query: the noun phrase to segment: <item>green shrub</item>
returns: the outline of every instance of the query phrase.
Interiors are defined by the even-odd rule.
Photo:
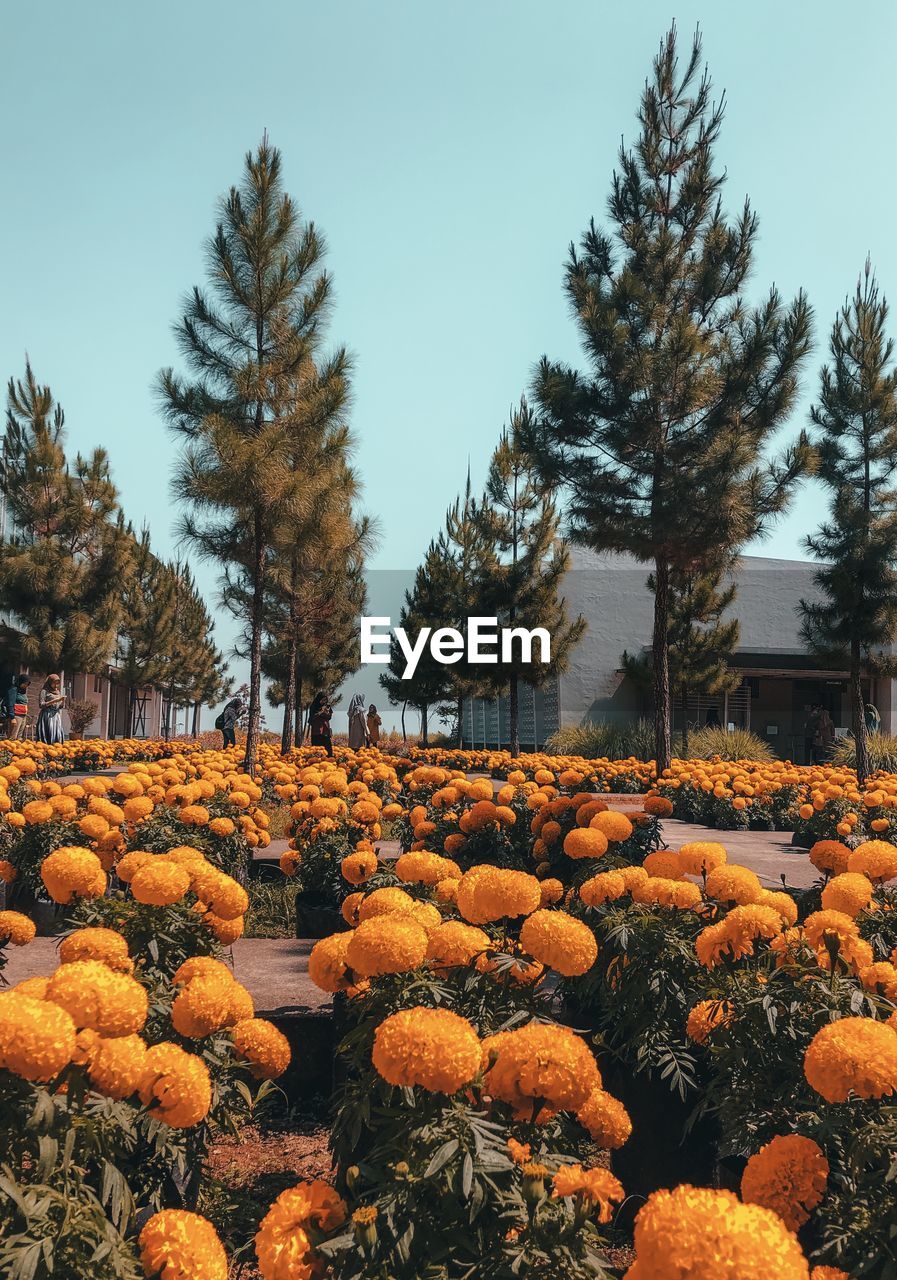
[[[897,772],[897,736],[879,733],[872,733],[867,736],[869,759],[870,771]],[[856,768],[856,744],[852,733],[837,740],[833,754],[832,763],[839,767]]]
[[[647,762],[654,758],[654,725],[644,719],[630,724],[588,722],[581,725],[561,728],[546,741],[545,750],[550,754],[580,756],[587,759],[605,758],[615,760],[633,757]]]
[[[605,758],[615,760],[634,758],[647,762],[654,759],[654,724],[644,719],[629,724],[587,722],[581,725],[561,728],[546,742],[546,752],[557,755],[581,756],[587,759]],[[705,727],[690,732],[687,759],[709,759],[716,757],[726,760],[749,759],[759,761],[770,761],[776,758],[766,742],[748,730]],[[682,757],[681,735],[673,735],[673,755]],[[894,739],[894,762],[897,767],[897,739]]]
[[[733,730],[727,730],[722,727],[702,727],[689,735],[688,759],[709,759],[716,757],[725,760],[749,760],[762,762],[771,761],[776,758],[768,744],[761,738],[749,730],[737,728]],[[674,742],[674,755],[677,748]]]

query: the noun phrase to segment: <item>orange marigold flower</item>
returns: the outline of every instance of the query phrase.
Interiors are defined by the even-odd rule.
[[[553,1198],[578,1197],[597,1209],[597,1219],[601,1224],[610,1222],[614,1205],[620,1203],[626,1196],[620,1181],[606,1168],[585,1169],[582,1165],[576,1164],[561,1167],[554,1176],[552,1194]]]
[[[877,840],[862,842],[849,856],[847,869],[851,872],[861,873],[869,878],[873,883],[878,884],[897,878],[897,846],[888,842]]]
[[[739,905],[745,905],[757,902],[763,892],[763,888],[757,875],[749,869],[735,864],[725,864],[717,867],[708,874],[706,882],[706,892],[709,897],[724,902],[733,902]]]
[[[416,969],[425,959],[428,940],[427,931],[411,917],[403,915],[386,915],[363,921],[349,937],[346,956],[350,968],[365,978]]]
[[[539,881],[528,873],[500,868],[488,865],[480,865],[472,868],[463,875],[458,883],[457,902],[460,913],[471,924],[484,924],[502,919],[528,915],[540,906],[541,896]]]
[[[346,1221],[347,1211],[345,1203],[334,1189],[322,1181],[316,1180],[310,1183],[302,1183],[281,1193],[262,1220],[255,1238],[256,1253],[263,1280],[309,1280],[323,1274],[320,1257],[315,1251],[309,1227],[324,1233],[333,1231]]]
[[[190,875],[184,868],[159,858],[140,866],[132,875],[130,884],[132,893],[136,901],[153,906],[167,906],[181,901],[190,887]]]
[[[626,841],[632,836],[634,828],[632,822],[624,813],[609,809],[594,816],[590,822],[589,829],[599,831],[612,843],[618,843]]]
[[[141,1261],[147,1276],[158,1276],[165,1280],[227,1280],[228,1268],[226,1254],[213,1225],[202,1216],[185,1210],[167,1209],[155,1214],[147,1221],[138,1238]]]
[[[852,1094],[860,1098],[879,1098],[897,1092],[897,1036],[888,1024],[867,1018],[847,1017],[827,1024],[817,1031],[806,1051],[804,1059],[804,1074],[811,1087],[829,1102],[845,1102]]]
[[[17,911],[9,910],[0,910],[0,946],[10,943],[15,946],[24,946],[31,942],[36,934],[36,925],[29,917]]]
[[[460,967],[470,965],[477,956],[489,950],[491,944],[489,936],[480,928],[457,921],[446,921],[435,928],[428,934],[427,957],[435,968]]]
[[[854,918],[869,905],[873,892],[872,882],[863,874],[856,872],[845,872],[834,876],[824,887],[821,894],[821,901],[823,910],[833,910]]]
[[[598,951],[596,939],[592,931],[586,924],[565,912],[541,908],[525,919],[520,934],[520,945],[531,955],[540,962],[566,977],[582,976],[591,968],[597,958]]]
[[[626,1273],[625,1280],[746,1280],[750,1277],[774,1277],[778,1280],[808,1280],[809,1269],[797,1239],[774,1212],[755,1204],[742,1205],[732,1192],[681,1185],[672,1190],[654,1191],[636,1217],[634,1236],[636,1260]]]
[[[290,1064],[291,1056],[289,1041],[270,1021],[252,1017],[236,1022],[232,1034],[236,1051],[251,1063],[251,1074],[258,1079],[275,1079],[284,1073]]]
[[[679,857],[675,851],[667,849],[659,849],[651,852],[644,859],[643,866],[649,877],[658,877],[673,880],[680,879],[685,872]]]
[[[830,1166],[817,1143],[811,1139],[795,1134],[777,1136],[748,1159],[741,1181],[741,1195],[744,1202],[761,1205],[777,1213],[791,1231],[796,1231],[808,1221],[812,1211],[821,1201],[826,1189]]]
[[[730,1023],[734,1016],[734,1010],[729,1001],[711,998],[701,1001],[690,1010],[686,1025],[686,1032],[690,1039],[699,1044],[705,1043],[711,1033],[716,1027]]]
[[[376,1028],[372,1058],[374,1067],[389,1084],[405,1086],[420,1086],[431,1092],[453,1094],[474,1078],[479,1070],[481,1053],[479,1040],[473,1026],[464,1018],[447,1009],[432,1009],[417,1007],[397,1012],[387,1018]]]
[[[892,962],[882,961],[864,967],[859,973],[859,979],[865,989],[877,993],[893,1003],[897,1003],[897,968]]]
[[[840,841],[828,839],[824,839],[814,843],[809,852],[809,858],[812,864],[819,870],[835,874],[840,874],[848,870],[848,862],[852,851],[849,846]]]
[[[136,1093],[142,1081],[145,1069],[147,1048],[142,1038],[135,1034],[112,1038],[101,1038],[91,1051],[87,1063],[88,1076],[95,1089],[104,1095],[115,1100],[122,1100]]]
[[[488,1038],[482,1043],[487,1062],[494,1050],[495,1058],[485,1077],[485,1090],[494,1097],[511,1104],[517,1115],[530,1119],[535,1105],[545,1104],[557,1110],[578,1110],[585,1104],[593,1090],[601,1087],[601,1078],[593,1055],[584,1041],[568,1028],[554,1024],[531,1023],[523,1027]]]
[[[355,885],[363,884],[378,871],[378,859],[376,853],[368,851],[352,852],[341,860],[341,872],[345,880],[349,883]]]
[[[596,907],[608,901],[616,900],[625,894],[627,890],[626,882],[622,874],[617,871],[601,872],[583,882],[579,888],[579,895],[581,899],[587,906]]]
[[[603,831],[588,826],[586,827],[577,827],[568,832],[563,841],[563,849],[566,855],[573,859],[596,859],[602,857],[608,850],[608,838]]]
[[[148,1049],[139,1090],[141,1100],[153,1118],[161,1120],[173,1127],[184,1128],[193,1126],[206,1117],[211,1105],[211,1084],[208,1071],[202,1059],[185,1051],[173,1043],[161,1042]]]
[[[0,993],[0,1066],[31,1082],[45,1082],[54,1079],[72,1060],[76,1051],[76,1029],[74,1021],[65,1010],[17,990]]]
[[[595,1088],[591,1093],[585,1103],[576,1113],[576,1118],[588,1132],[593,1141],[603,1148],[609,1150],[619,1149],[631,1135],[632,1125],[628,1112],[621,1102],[601,1088]]]
[[[148,1011],[147,990],[128,974],[115,972],[98,960],[79,960],[61,965],[51,977],[47,987],[46,999],[67,1010],[79,1029],[90,1028],[105,1038],[133,1034],[143,1029]]]
[[[354,934],[345,932],[331,935],[316,942],[310,954],[308,964],[309,977],[319,989],[331,993],[346,990],[353,985],[354,979],[349,968],[347,949]]]

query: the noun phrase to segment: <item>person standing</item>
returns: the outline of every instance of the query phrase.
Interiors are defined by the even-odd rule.
[[[11,685],[6,694],[5,703],[7,718],[5,727],[7,735],[10,739],[18,739],[26,723],[28,712],[28,690],[30,683],[29,677],[20,674]]]
[[[309,709],[309,720],[311,745],[324,747],[328,756],[333,757],[332,736],[330,722],[333,712],[327,696],[322,692],[317,692],[314,697]]]
[[[47,678],[40,692],[39,701],[40,708],[35,731],[35,736],[38,741],[50,745],[65,742],[65,737],[61,713],[66,699],[61,687],[61,677],[57,674],[51,674]]]
[[[371,704],[368,709],[367,716],[367,733],[369,745],[376,747],[379,743],[382,720],[378,713],[375,705]]]
[[[348,709],[348,744],[350,749],[358,750],[367,744],[367,729],[365,713],[365,700],[363,694],[358,693],[353,696]]]
[[[222,749],[236,745],[236,726],[243,709],[243,703],[241,698],[235,697],[226,704],[216,724],[221,731],[223,740]]]

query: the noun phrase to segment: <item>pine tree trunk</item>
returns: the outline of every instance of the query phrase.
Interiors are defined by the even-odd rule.
[[[421,746],[426,747],[428,744],[428,705],[424,704],[420,709],[421,713]]]
[[[683,759],[688,759],[689,745],[689,729],[687,718],[688,690],[684,684],[681,689],[682,740],[682,753]]]
[[[136,687],[128,686],[128,704],[126,717],[125,734],[125,738],[129,739],[133,736],[134,720],[134,716],[137,694]]]
[[[193,705],[193,711],[192,734],[193,738],[198,738],[200,730],[200,713],[201,703],[197,701]]]
[[[658,557],[655,562],[655,587],[653,644],[653,683],[656,769],[659,776],[670,767],[671,759],[670,706],[669,687],[669,649],[668,626],[669,602],[669,566],[666,560]]]
[[[869,772],[868,740],[865,720],[861,678],[861,654],[858,640],[853,640],[851,647],[851,661],[850,680],[853,727],[855,742],[857,782],[859,786],[864,786]]]
[[[305,728],[303,710],[303,681],[297,670],[295,681],[294,720],[294,744],[297,748],[302,746],[305,734]]]
[[[402,702],[401,721],[403,743],[407,743],[407,736],[405,720],[405,715],[407,704],[407,702]]]
[[[260,727],[261,657],[264,619],[265,551],[260,514],[256,513],[254,520],[254,564],[250,643],[250,669],[248,723],[244,767],[252,778],[255,774]]]
[[[509,747],[512,757],[518,757],[520,753],[519,724],[519,687],[517,674],[512,672],[509,679]]]
[[[294,717],[298,717],[299,713],[296,707],[296,666],[297,638],[295,629],[291,624],[288,645],[287,677],[284,692],[284,711],[281,741],[281,752],[284,756],[289,752],[293,740],[294,730]],[[297,721],[296,726],[297,731],[301,732],[301,726]]]

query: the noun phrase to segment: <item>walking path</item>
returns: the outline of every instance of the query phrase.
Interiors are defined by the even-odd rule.
[[[268,939],[240,939],[229,951],[235,978],[251,992],[259,1015],[292,1014],[306,1016],[325,1014],[330,1010],[330,997],[318,989],[308,977],[308,956],[314,943],[310,940]],[[56,937],[39,937],[25,947],[9,947],[6,952],[7,963],[2,975],[10,985],[36,975],[50,975],[58,965],[57,947],[60,939]]]

